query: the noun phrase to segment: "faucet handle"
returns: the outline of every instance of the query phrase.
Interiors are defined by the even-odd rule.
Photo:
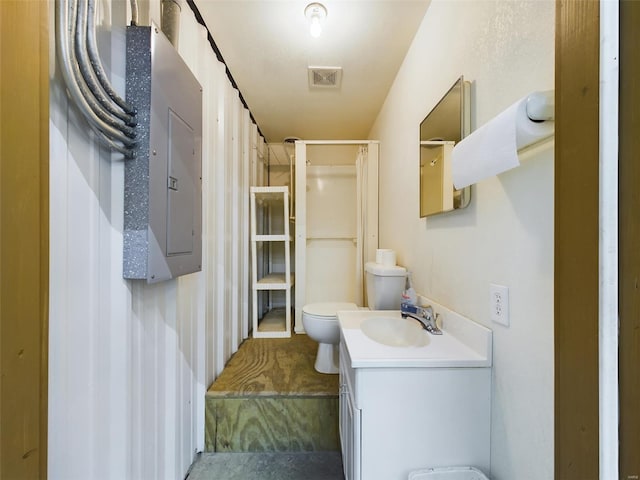
[[[435,335],[442,335],[442,331],[438,326],[438,319],[440,318],[440,314],[436,313],[434,317],[433,315],[428,319],[429,323],[427,329],[429,332]]]
[[[423,316],[427,319],[429,320],[433,320],[434,316],[434,311],[432,306],[430,305],[425,305],[420,307],[420,311]]]

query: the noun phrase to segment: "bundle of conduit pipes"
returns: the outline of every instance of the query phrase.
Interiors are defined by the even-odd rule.
[[[60,67],[68,93],[101,142],[129,159],[134,156],[133,148],[136,143],[136,110],[116,93],[109,80],[99,57],[96,38],[96,0],[56,0],[57,49]],[[181,0],[161,0],[162,14],[161,29],[175,46],[177,42]],[[131,25],[137,25],[138,19],[137,0],[130,0],[131,10]]]
[[[114,90],[102,65],[97,48],[95,23],[96,19],[96,0],[57,0],[56,4],[57,48],[60,67],[68,93],[101,142],[116,151],[128,157],[132,156],[132,148],[136,142],[136,110],[121,98]]]

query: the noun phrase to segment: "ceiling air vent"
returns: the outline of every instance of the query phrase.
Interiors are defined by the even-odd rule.
[[[313,88],[332,88],[336,89],[340,87],[342,76],[342,67],[308,67],[309,86]]]

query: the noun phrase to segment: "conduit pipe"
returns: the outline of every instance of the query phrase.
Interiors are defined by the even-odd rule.
[[[131,146],[135,143],[130,141],[135,135],[135,129],[122,124],[120,119],[109,112],[100,102],[100,90],[96,91],[86,79],[93,72],[86,53],[87,21],[88,8],[87,0],[71,0],[75,4],[73,8],[75,18],[75,30],[69,38],[70,45],[69,52],[72,63],[72,71],[83,95],[94,112],[109,128],[105,128],[107,136],[113,137],[127,146]],[[94,87],[100,89],[99,85]],[[82,52],[86,52],[83,57]]]
[[[97,125],[104,134],[113,139],[122,142],[125,146],[129,146],[133,145],[130,138],[120,131],[118,127],[118,120],[108,115],[101,107],[85,82],[80,71],[80,66],[75,54],[76,44],[73,34],[70,38],[70,44],[68,50],[69,57],[73,79],[86,103],[97,120]]]
[[[130,0],[131,14],[131,25],[133,26],[137,26],[138,22],[138,7],[137,0]]]
[[[162,0],[161,5],[161,30],[176,49],[178,45],[181,5],[181,0]]]
[[[88,0],[87,23],[87,33],[86,37],[87,45],[87,50],[91,65],[96,76],[107,95],[127,114],[124,120],[129,125],[136,125],[135,114],[136,110],[117,94],[111,85],[105,72],[101,61],[98,52],[96,36],[96,27],[95,23],[96,15],[96,0]],[[137,4],[137,0],[131,0],[132,16],[132,24],[137,26],[138,13]]]
[[[131,156],[130,148],[136,143],[131,137],[135,135],[135,131],[129,126],[125,125],[120,117],[112,114],[105,109],[95,97],[101,95],[93,91],[85,82],[76,54],[76,45],[79,50],[83,49],[85,35],[83,35],[84,25],[88,24],[86,17],[89,8],[84,2],[79,9],[77,0],[57,0],[56,5],[57,46],[60,68],[69,96],[77,106],[81,113],[101,142],[126,156]],[[78,42],[76,38],[77,30],[80,30]],[[88,72],[87,66],[83,64],[82,69]]]
[[[89,93],[98,103],[98,109],[100,117],[107,123],[122,132],[127,136],[131,138],[135,137],[135,129],[130,126],[134,119],[126,113],[116,104],[109,98],[97,78],[96,73],[90,60],[87,49],[88,23],[87,19],[91,13],[88,7],[90,3],[86,0],[79,0],[75,36],[75,54],[77,58],[77,63],[82,77],[88,88]],[[119,122],[125,122],[124,125]]]

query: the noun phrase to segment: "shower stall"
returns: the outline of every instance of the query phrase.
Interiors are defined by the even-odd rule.
[[[295,333],[304,333],[302,322],[302,309],[305,304],[320,302],[353,302],[360,306],[366,306],[363,264],[374,259],[378,241],[378,167],[379,141],[295,141],[294,193],[295,201],[295,264],[296,274],[295,299]]]

